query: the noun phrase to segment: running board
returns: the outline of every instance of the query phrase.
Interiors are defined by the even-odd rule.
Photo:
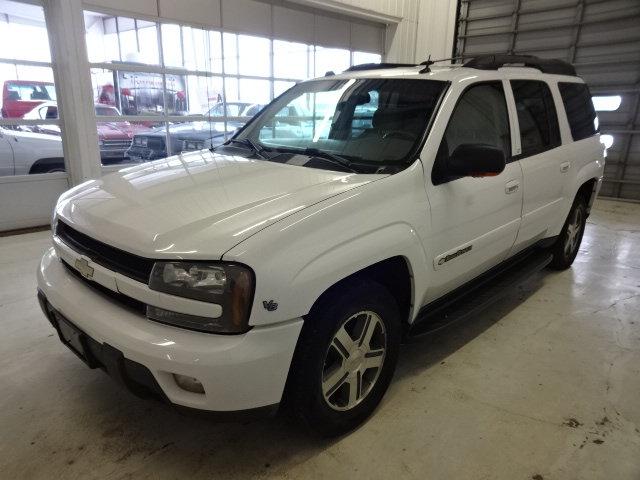
[[[409,342],[419,337],[433,333],[455,323],[469,319],[512,292],[514,288],[539,271],[546,267],[552,260],[552,256],[548,251],[538,249],[526,253],[504,263],[439,299],[423,307],[406,334],[405,341]]]

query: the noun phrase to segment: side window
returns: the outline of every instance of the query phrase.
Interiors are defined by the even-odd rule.
[[[46,108],[44,118],[47,119],[56,119],[58,118],[58,114],[57,107],[53,106],[50,106]]]
[[[449,158],[459,146],[467,144],[482,144],[491,146],[503,150],[506,159],[510,159],[511,151],[511,143],[508,113],[502,82],[489,82],[475,85],[467,89],[459,99],[450,118],[438,151],[432,177],[435,185],[453,179],[447,177],[447,163]]]
[[[534,155],[559,146],[561,142],[556,110],[551,92],[547,84],[541,81],[513,80],[511,82],[517,110],[522,152],[522,157]]]
[[[571,131],[573,140],[577,141],[597,134],[597,123],[596,114],[589,90],[586,84],[578,83],[559,83],[558,85]]]

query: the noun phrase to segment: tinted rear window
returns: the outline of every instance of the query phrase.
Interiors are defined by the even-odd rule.
[[[546,82],[525,80],[512,80],[511,84],[515,100],[518,117],[521,141],[522,157],[534,155],[556,147],[560,145],[560,134],[555,106],[551,92]]]
[[[596,114],[589,90],[586,84],[576,83],[558,83],[559,88],[570,127],[573,139],[577,141],[594,135],[597,131],[595,122]]]

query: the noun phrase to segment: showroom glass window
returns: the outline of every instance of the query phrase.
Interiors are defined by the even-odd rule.
[[[99,149],[103,166],[154,160],[184,151],[204,148],[216,142],[221,143],[226,137],[226,122],[213,122],[210,113],[215,104],[222,101],[223,93],[221,35],[219,31],[86,11],[84,15],[88,58],[91,66],[92,89],[94,98]]]
[[[88,56],[90,64],[100,152],[103,166],[148,161],[191,150],[206,148],[222,143],[264,106],[301,80],[324,74],[327,70],[342,71],[354,63],[373,63],[382,60],[379,54],[316,46],[309,44],[158,21],[153,21],[90,11],[84,13]],[[108,112],[102,106],[112,107]]]
[[[57,94],[55,89],[45,17],[41,6],[10,1],[2,1],[0,8],[0,176],[24,175],[65,171],[65,167],[60,127],[56,105]]]
[[[551,92],[547,84],[541,81],[517,80],[512,80],[511,83],[517,110],[521,141],[522,157],[538,154],[556,147],[560,145],[561,141],[556,110]]]

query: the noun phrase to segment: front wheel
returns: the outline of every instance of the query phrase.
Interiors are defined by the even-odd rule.
[[[564,226],[556,242],[552,248],[553,259],[549,266],[556,270],[563,270],[569,268],[575,259],[577,255],[583,236],[585,228],[587,215],[585,202],[582,197],[578,197],[574,202]]]
[[[354,280],[355,284],[328,295],[316,305],[305,321],[292,366],[289,389],[292,409],[306,424],[323,436],[339,435],[355,428],[369,416],[380,402],[391,380],[397,361],[401,335],[399,312],[394,298],[386,289],[377,283],[364,280]]]

